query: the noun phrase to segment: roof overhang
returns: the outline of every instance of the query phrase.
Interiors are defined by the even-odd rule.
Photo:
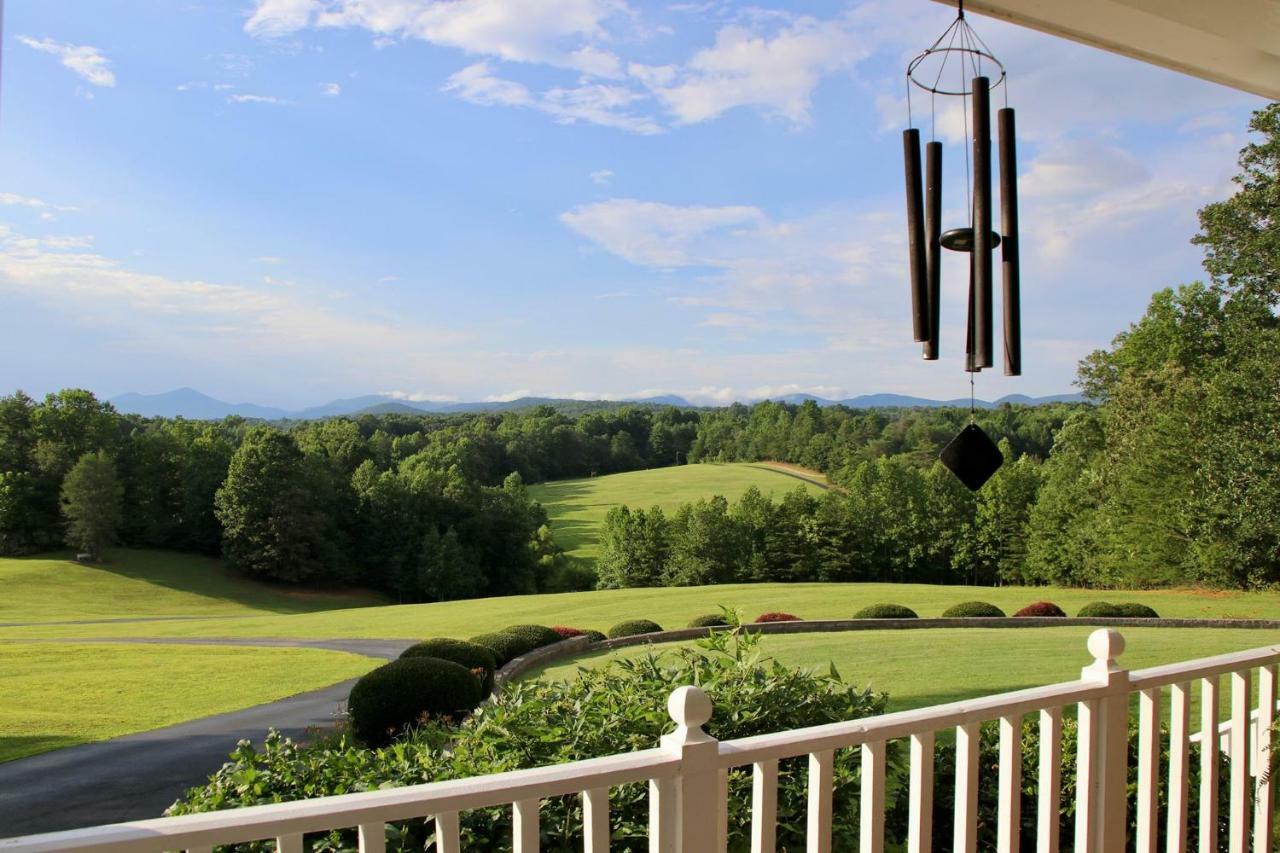
[[[1005,20],[1275,100],[1280,100],[1280,0],[966,0],[964,10]],[[936,0],[954,7],[956,0]]]

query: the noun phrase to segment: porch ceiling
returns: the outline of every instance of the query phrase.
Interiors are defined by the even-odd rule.
[[[966,11],[995,17],[1276,100],[1280,100],[1280,0],[965,0]],[[954,8],[956,0],[936,0]]]

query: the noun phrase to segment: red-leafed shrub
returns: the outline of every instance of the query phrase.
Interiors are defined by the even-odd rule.
[[[754,621],[758,623],[783,622],[800,621],[800,617],[792,614],[781,612],[768,612],[759,615]]]
[[[576,628],[565,626],[552,626],[551,630],[558,634],[562,639],[568,639],[573,637],[582,636],[585,632]]]
[[[1016,617],[1065,617],[1067,614],[1057,605],[1051,602],[1045,601],[1038,601],[1030,604],[1017,611],[1014,615]]]

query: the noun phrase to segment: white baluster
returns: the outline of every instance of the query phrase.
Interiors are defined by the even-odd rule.
[[[1271,764],[1273,744],[1272,727],[1274,723],[1277,698],[1276,671],[1274,665],[1267,664],[1259,668],[1258,687],[1258,713],[1255,746],[1258,779],[1255,796],[1254,831],[1254,853],[1267,853],[1272,849],[1274,793],[1273,784],[1269,771]]]
[[[978,723],[969,723],[956,727],[955,785],[953,847],[954,853],[976,853],[977,848],[978,762],[980,728]]]
[[[1060,837],[1061,799],[1062,712],[1060,706],[1041,710],[1039,722],[1038,812],[1037,817],[1037,853],[1058,853]]]
[[[1107,693],[1099,698],[1078,703],[1079,736],[1077,774],[1076,853],[1123,850],[1127,829],[1128,673],[1115,662],[1126,644],[1120,633],[1107,628],[1092,632],[1088,640],[1088,648],[1095,662],[1082,670],[1082,680],[1106,685]]]
[[[1252,723],[1250,716],[1251,684],[1250,672],[1246,670],[1231,673],[1231,727],[1229,748],[1230,764],[1229,768],[1230,778],[1229,853],[1248,853],[1250,828],[1250,802],[1252,795],[1250,780],[1250,730]]]
[[[807,853],[831,853],[832,847],[833,768],[834,754],[831,749],[809,754],[808,807],[806,844]]]
[[[1218,729],[1219,719],[1219,677],[1201,678],[1201,720],[1200,765],[1201,769],[1199,811],[1199,849],[1203,851],[1213,851],[1217,849],[1217,832],[1219,769]]]
[[[998,785],[999,789],[997,843],[999,853],[1018,853],[1020,848],[1022,759],[1021,748],[1021,716],[1001,716],[999,730],[999,768]]]
[[[863,744],[861,748],[860,844],[860,853],[882,853],[884,846],[885,753],[885,741],[877,741]]]
[[[540,822],[539,818],[540,800],[536,799],[519,800],[513,804],[513,845],[514,853],[537,853],[540,847]]]
[[[729,794],[729,768],[722,768],[718,771],[717,780],[717,822],[716,827],[717,837],[716,850],[720,853],[726,853],[728,846]]]
[[[908,849],[909,853],[931,853],[935,749],[935,733],[929,732],[911,736],[910,744],[910,771]]]
[[[457,812],[445,812],[435,815],[436,853],[460,853],[461,849],[459,840],[460,830],[459,816]]]
[[[360,824],[358,828],[358,848],[361,853],[385,853],[385,825],[380,822],[374,823]]]
[[[584,839],[584,853],[608,853],[610,845],[609,788],[589,789],[583,793]]]
[[[1190,683],[1171,685],[1170,694],[1170,743],[1168,779],[1167,853],[1187,853],[1189,809],[1189,776],[1190,754],[1189,744],[1190,726]]]
[[[1158,837],[1158,801],[1160,734],[1158,721],[1160,688],[1152,688],[1141,691],[1139,705],[1138,783],[1137,792],[1137,827],[1135,853],[1156,853]]]
[[[303,835],[299,833],[278,836],[276,840],[276,847],[277,853],[302,853],[303,847]]]
[[[651,784],[651,850],[663,853],[701,853],[717,849],[721,834],[717,826],[721,813],[719,806],[719,743],[701,728],[712,716],[713,708],[709,697],[699,688],[687,686],[675,689],[668,700],[668,711],[676,726],[676,730],[660,739],[662,747],[680,758],[679,778],[660,784]]]
[[[777,760],[766,760],[755,764],[753,768],[752,821],[751,847],[752,853],[776,853],[777,794],[778,764]]]

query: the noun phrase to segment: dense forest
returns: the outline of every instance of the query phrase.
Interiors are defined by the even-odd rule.
[[[14,555],[72,545],[93,555],[114,544],[222,554],[230,565],[254,576],[287,583],[366,585],[410,601],[606,586],[710,583],[737,580],[896,580],[1125,586],[1191,584],[1258,588],[1280,579],[1280,104],[1254,114],[1255,141],[1241,153],[1237,193],[1200,211],[1202,245],[1208,279],[1155,293],[1145,316],[1081,363],[1078,382],[1095,405],[1004,406],[975,413],[952,409],[857,410],[770,402],[706,410],[626,405],[570,413],[545,405],[522,411],[444,416],[389,414],[282,423],[196,422],[123,416],[85,390],[65,390],[37,401],[20,392],[0,399],[0,553]],[[692,504],[670,515],[640,507],[616,509],[607,519],[599,575],[562,557],[543,509],[529,498],[525,483],[695,462],[781,460],[823,470],[836,486],[819,500],[796,492],[774,503],[758,493]],[[1007,463],[977,494],[970,494],[936,461],[938,451],[971,417],[1000,443]]]

